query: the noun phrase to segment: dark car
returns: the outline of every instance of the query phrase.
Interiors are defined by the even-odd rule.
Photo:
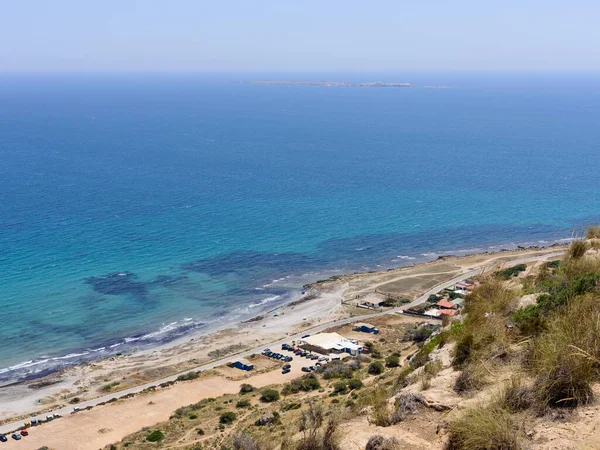
[[[310,372],[310,369],[307,367],[303,367],[300,369],[304,372]]]
[[[28,431],[26,430],[21,430],[20,434],[23,436],[28,436]]]
[[[282,374],[286,374],[290,372],[290,369],[282,369]]]
[[[20,440],[22,438],[20,434],[16,433],[14,433],[10,436],[15,440]]]
[[[302,336],[302,339],[306,338],[310,336],[310,334],[309,334]]]
[[[8,439],[5,435],[1,434],[0,435],[0,442],[7,442],[8,440]]]
[[[293,359],[293,358],[288,356],[288,357],[285,358],[286,363],[287,362],[291,362]]]
[[[285,369],[290,369],[291,367],[291,365],[290,364],[286,364],[282,367],[285,371]]]

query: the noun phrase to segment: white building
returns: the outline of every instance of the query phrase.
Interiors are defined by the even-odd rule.
[[[340,353],[348,353],[352,355],[358,354],[363,349],[358,344],[334,332],[330,333],[320,333],[316,335],[307,337],[301,340],[301,345],[303,348],[323,354]]]

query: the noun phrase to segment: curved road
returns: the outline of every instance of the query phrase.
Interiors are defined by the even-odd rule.
[[[479,274],[490,266],[484,266],[474,270],[467,272],[435,286],[410,303],[399,307],[377,313],[368,314],[342,319],[307,329],[300,333],[288,336],[283,339],[208,363],[182,373],[193,371],[206,371],[214,368],[260,352],[266,347],[276,348],[289,341],[300,339],[303,335],[317,333],[332,328],[352,323],[365,321],[371,318],[389,314],[400,313],[404,310],[416,305],[424,303],[429,296],[457,283]],[[138,393],[149,387],[157,386],[162,383],[174,381],[182,372],[174,375],[134,387],[79,403],[77,406],[80,410],[106,402],[113,398]],[[536,262],[563,255],[565,251],[559,251],[538,256],[513,260],[506,263],[506,268],[523,263]],[[0,426],[0,433],[7,435],[22,426],[25,421],[21,420]],[[73,406],[66,406],[51,412],[63,416],[69,415],[73,410]],[[30,416],[34,418],[42,418],[51,413],[46,413]],[[85,414],[84,410],[77,414]]]

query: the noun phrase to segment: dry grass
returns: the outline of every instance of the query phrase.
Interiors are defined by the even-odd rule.
[[[571,244],[568,250],[568,255],[570,259],[574,259],[576,260],[582,258],[585,254],[589,247],[587,242],[582,240],[574,240]]]
[[[547,332],[541,335],[534,343],[534,368],[537,375],[534,391],[538,405],[542,409],[546,407],[573,407],[589,403],[593,398],[591,383],[598,378],[598,359],[600,355],[600,313],[597,296],[587,295],[574,299],[549,322]]]
[[[461,394],[473,391],[479,390],[485,386],[486,382],[486,376],[485,372],[481,366],[476,364],[471,364],[463,370],[457,379],[453,387],[454,391]]]
[[[449,440],[446,447],[447,450],[517,450],[522,448],[519,437],[520,431],[517,425],[507,411],[479,406],[469,409],[458,419],[449,424]]]
[[[513,375],[510,379],[501,389],[498,396],[495,401],[498,406],[513,413],[529,409],[532,406],[534,398],[532,389],[524,383],[522,378],[517,375]]]
[[[453,357],[453,365],[462,368],[466,367],[471,364],[479,364],[506,359],[510,355],[511,349],[515,336],[506,325],[510,315],[517,305],[518,292],[505,286],[502,281],[490,278],[466,298],[464,311],[467,315],[462,328],[457,334],[457,341]]]
[[[587,229],[586,238],[587,239],[600,239],[600,226],[596,225],[597,226],[591,226]]]

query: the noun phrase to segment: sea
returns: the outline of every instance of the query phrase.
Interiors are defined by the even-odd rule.
[[[383,269],[422,262],[437,257],[564,242],[600,218],[600,74],[586,73],[404,73],[96,74],[0,74],[0,386],[45,374],[76,363],[157,346],[186,335],[226,326],[270,310],[301,295],[304,284],[342,273]],[[240,83],[255,80],[411,82],[411,88],[284,85]]]

